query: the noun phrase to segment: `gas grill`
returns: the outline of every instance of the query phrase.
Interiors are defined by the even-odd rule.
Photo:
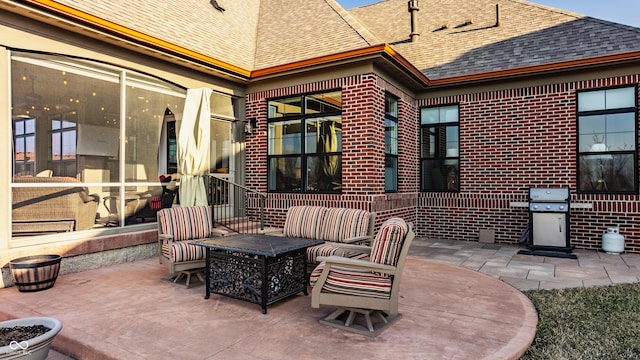
[[[570,192],[569,188],[529,188],[529,243],[528,245],[529,251],[519,251],[522,254],[574,258],[578,258],[574,255],[570,254],[572,250],[570,243],[569,221],[570,215]]]

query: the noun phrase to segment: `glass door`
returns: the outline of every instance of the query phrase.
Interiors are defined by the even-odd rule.
[[[210,173],[216,177],[231,182],[235,182],[235,170],[232,146],[232,134],[233,124],[231,121],[212,118],[211,123],[210,166]],[[216,181],[214,186],[209,187],[211,201],[213,206],[215,206],[214,213],[217,219],[228,217],[236,217],[234,206],[234,191],[232,186],[228,186],[227,183]]]

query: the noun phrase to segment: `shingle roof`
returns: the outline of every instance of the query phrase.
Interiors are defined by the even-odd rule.
[[[334,0],[306,0],[299,2],[284,0],[217,0],[224,9],[224,13],[213,8],[209,0],[182,0],[178,1],[154,0],[91,0],[57,0],[62,4],[140,32],[248,70],[263,68],[364,47],[380,43],[345,10]]]
[[[235,65],[250,70],[253,65],[260,0],[248,0],[238,1],[222,0],[217,2],[226,10],[223,12],[216,10],[208,0],[181,0],[177,1],[139,0],[132,1],[126,0],[56,0],[60,3],[102,18],[109,21],[146,34]]]
[[[421,34],[417,42],[409,42],[410,17],[406,0],[386,0],[346,12],[335,0],[217,0],[225,12],[214,9],[209,0],[135,0],[57,0],[57,2],[119,25],[246,70],[259,70],[350,51],[388,42],[403,57],[433,80],[519,68],[635,51],[640,50],[640,29],[587,17],[581,15],[520,0],[424,0],[420,2],[417,31]],[[500,26],[496,26],[496,3],[500,6]]]
[[[334,0],[306,0],[298,2],[293,2],[289,0],[262,0],[260,11],[255,62],[255,68],[259,69],[346,51],[382,43],[374,37]]]
[[[351,10],[351,14],[381,40],[388,43],[431,79],[437,79],[524,67],[619,53],[640,50],[640,29],[588,17],[562,10],[544,6],[521,0],[425,0],[420,2],[417,31],[421,34],[417,42],[409,42],[410,18],[406,0],[388,0]],[[500,26],[496,27],[496,4],[500,5]]]

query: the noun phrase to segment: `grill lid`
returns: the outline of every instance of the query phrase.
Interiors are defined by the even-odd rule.
[[[569,188],[529,188],[529,198],[530,202],[569,202]]]

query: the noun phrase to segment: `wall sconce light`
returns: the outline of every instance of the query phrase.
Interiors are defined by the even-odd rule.
[[[245,133],[248,134],[253,134],[257,127],[257,119],[255,118],[250,118],[245,124]]]

